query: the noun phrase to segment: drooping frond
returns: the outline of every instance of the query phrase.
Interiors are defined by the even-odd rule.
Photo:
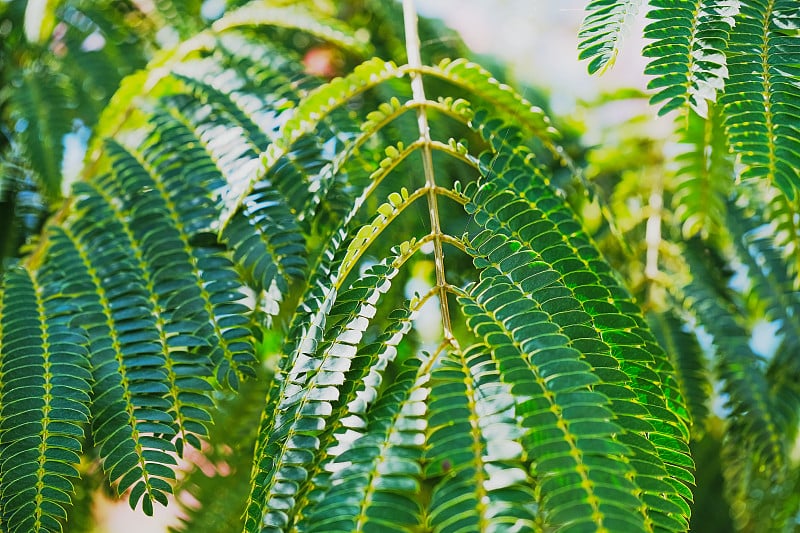
[[[708,362],[696,336],[681,319],[672,312],[668,311],[663,313],[650,312],[647,316],[647,321],[658,341],[668,354],[676,371],[676,377],[684,397],[692,419],[692,433],[700,439],[704,433],[706,421],[709,414],[709,402],[711,394],[711,383],[708,378]]]
[[[771,499],[763,491],[770,487],[778,488],[785,482],[788,463],[787,444],[783,431],[781,409],[777,404],[777,399],[765,376],[765,366],[749,345],[750,334],[741,324],[733,301],[722,283],[723,279],[716,270],[719,261],[697,239],[688,243],[687,257],[693,278],[685,290],[688,304],[711,336],[717,355],[717,367],[731,412],[723,451],[731,466],[725,471],[726,490],[735,512],[734,520],[742,526],[759,515],[753,513],[760,504]],[[765,516],[759,519],[767,522],[770,518]]]
[[[389,384],[385,374],[398,357],[400,342],[406,342],[415,314],[405,309],[399,309],[389,315],[389,325],[383,334],[373,342],[360,346],[349,371],[345,373],[345,382],[338,400],[334,403],[331,415],[335,421],[320,436],[320,452],[309,466],[309,478],[311,482],[307,487],[301,487],[300,496],[295,506],[299,515],[308,516],[314,513],[315,506],[321,502],[332,485],[333,479],[330,464],[336,461],[339,453],[356,439],[362,436],[367,425],[365,418],[379,396],[379,392]]]
[[[69,289],[58,284],[46,274],[37,279],[24,269],[13,269],[5,274],[0,311],[0,468],[0,506],[3,529],[10,533],[38,531],[61,531],[61,521],[66,519],[73,489],[72,480],[77,477],[85,425],[89,418],[89,367],[84,337],[68,325],[73,314],[80,309],[70,297]]]
[[[614,64],[619,51],[620,43],[624,29],[632,17],[636,15],[642,0],[591,0],[586,7],[587,13],[582,23],[578,36],[580,40],[578,47],[580,60],[589,59],[588,69],[590,73],[603,72]]]
[[[532,528],[541,521],[537,516],[536,496],[531,489],[532,481],[526,465],[524,449],[519,442],[524,430],[514,420],[515,410],[511,388],[502,382],[500,370],[491,355],[491,351],[486,345],[474,345],[464,353],[452,353],[441,361],[441,366],[432,373],[431,401],[428,416],[429,448],[426,452],[426,478],[438,481],[434,486],[429,511],[430,521],[442,524],[440,531],[468,531],[515,527]]]
[[[207,435],[212,389],[227,385],[236,388],[243,377],[253,374],[254,357],[250,315],[254,304],[243,304],[246,294],[236,268],[269,280],[268,276],[228,252],[215,236],[226,189],[237,180],[234,154],[245,154],[238,147],[245,147],[254,162],[269,140],[272,103],[256,96],[267,75],[237,83],[244,47],[237,48],[242,54],[218,54],[213,61],[193,65],[196,79],[179,73],[170,88],[183,94],[170,93],[146,115],[150,126],[138,134],[138,148],[131,149],[116,141],[107,141],[101,174],[78,186],[64,222],[49,231],[37,278],[63,286],[74,302],[76,317],[67,324],[73,332],[87,336],[92,371],[91,432],[106,474],[120,492],[129,491],[132,506],[141,500],[144,510],[151,514],[154,501],[166,504],[174,477],[175,453],[182,454],[187,444],[196,448]],[[269,259],[258,257],[254,265],[269,261],[282,266],[277,302],[289,291],[288,278],[303,274],[305,249],[302,238],[289,248],[273,233]],[[202,68],[233,80],[226,86],[216,87],[203,83]],[[213,120],[196,103],[211,102],[217,107]],[[263,45],[240,39],[240,43],[263,49]],[[299,220],[292,221],[294,234],[300,235]],[[17,312],[24,318],[28,312],[22,307]],[[256,209],[251,216],[262,224]],[[272,281],[264,289],[275,292]],[[180,106],[165,107],[172,102],[181,102]],[[276,88],[273,98],[283,98]]]
[[[747,439],[764,462],[783,462],[785,458],[783,445],[773,419],[774,413],[768,387],[764,378],[763,364],[749,346],[747,330],[735,320],[736,313],[730,310],[733,305],[720,282],[718,273],[714,272],[714,260],[698,241],[694,241],[687,254],[693,278],[691,284],[685,289],[690,308],[700,317],[718,350],[720,375],[730,396],[730,402],[734,416],[743,426],[744,433],[740,436]]]
[[[655,41],[644,48],[644,56],[653,58],[645,69],[645,73],[656,76],[648,85],[648,89],[654,89],[658,91],[651,99],[651,103],[661,103],[660,115],[679,108],[690,108],[703,118],[708,117],[708,103],[716,101],[718,92],[722,91],[728,74],[725,53],[729,34],[739,9],[739,0],[696,0],[679,4],[665,0],[652,0],[648,18],[654,20],[645,29],[645,37]]]
[[[164,121],[175,120],[192,130],[194,137],[206,146],[212,158],[207,163],[218,166],[224,178],[217,186],[223,195],[228,196],[237,191],[256,169],[261,151],[267,148],[276,131],[304,90],[306,76],[278,53],[265,57],[256,64],[247,54],[247,49],[256,47],[244,40],[228,39],[221,42],[218,59],[197,65],[181,65],[177,78],[187,85],[192,94],[171,98],[172,107],[180,111],[164,115]],[[299,221],[306,215],[303,211],[306,195],[300,194],[302,179],[311,174],[311,166],[322,166],[319,150],[313,145],[300,146],[285,157],[285,161],[247,196],[244,206],[234,217],[221,236],[256,288],[265,290],[275,304],[279,304],[283,294],[287,292],[290,279],[301,277],[306,270],[305,243]],[[265,95],[257,97],[252,93],[257,90]],[[198,71],[202,73],[202,79],[198,79]]]
[[[329,465],[332,472],[329,489],[324,498],[312,511],[304,531],[314,532],[379,530],[400,533],[422,525],[422,505],[418,498],[421,488],[419,463],[422,457],[426,426],[425,419],[427,400],[430,396],[431,364],[436,357],[429,357],[427,363],[416,358],[409,359],[395,379],[369,412],[364,434],[354,442]]]
[[[21,148],[27,162],[34,170],[36,179],[47,199],[53,201],[61,198],[61,169],[64,150],[62,137],[72,130],[72,112],[70,108],[70,87],[66,76],[46,65],[38,65],[19,72],[19,77],[12,82],[12,86],[4,89],[10,93],[10,109],[19,137]]]
[[[390,260],[385,265],[377,265],[356,282],[349,290],[340,293],[333,287],[326,290],[312,316],[313,323],[297,325],[304,329],[297,331],[295,349],[286,359],[282,370],[276,377],[277,394],[274,408],[279,414],[270,421],[270,431],[261,433],[256,450],[257,467],[265,480],[257,480],[258,492],[252,496],[248,511],[248,530],[260,522],[268,530],[282,530],[288,527],[295,515],[291,507],[301,483],[310,477],[305,467],[310,465],[308,454],[318,453],[320,437],[327,425],[323,418],[332,412],[334,402],[340,399],[340,389],[345,383],[345,372],[349,371],[357,352],[357,347],[375,311],[380,296],[390,288],[391,279],[396,276],[399,265]],[[287,481],[293,481],[298,485],[293,491],[282,486]],[[409,251],[408,249],[396,259],[400,264]],[[296,433],[303,435],[302,439],[292,436]]]
[[[625,526],[638,530],[645,530],[645,516],[631,511],[629,498],[636,492],[636,484],[629,482],[613,487],[612,478],[629,480],[633,475],[633,467],[613,458],[630,452],[625,445],[615,441],[610,435],[623,432],[608,408],[608,398],[592,392],[589,386],[600,381],[591,371],[591,366],[581,359],[577,351],[568,346],[558,327],[547,323],[547,315],[534,306],[521,304],[514,287],[498,272],[497,279],[488,274],[473,291],[472,297],[463,301],[470,326],[494,346],[493,358],[518,400],[517,414],[523,417],[521,426],[529,428],[523,444],[533,460],[532,470],[542,491],[541,509],[552,526],[573,523],[576,527],[619,528]],[[600,505],[606,490],[616,493],[608,502],[617,502]],[[501,306],[510,300],[519,302],[505,310]],[[592,408],[585,407],[586,403],[594,404]]]
[[[149,308],[146,289],[136,275],[136,265],[127,257],[127,251],[108,234],[104,234],[87,219],[73,228],[53,230],[51,237],[51,254],[70,265],[61,282],[74,288],[73,297],[82,310],[78,321],[87,332],[92,370],[92,435],[110,480],[119,484],[120,492],[133,487],[129,497],[133,505],[142,500],[144,510],[152,515],[153,501],[166,502],[166,495],[172,491],[165,479],[175,479],[171,470],[163,465],[174,465],[174,446],[170,441],[175,432],[168,402],[164,396],[167,391],[165,354],[159,343],[159,331],[156,319]],[[91,203],[98,209],[97,198],[86,196],[81,208],[87,209]]]
[[[672,204],[676,214],[682,222],[682,235],[687,238],[700,234],[706,237],[720,235],[725,224],[726,201],[732,189],[734,174],[734,165],[728,151],[727,140],[722,124],[722,118],[719,112],[719,106],[710,106],[708,119],[704,119],[690,111],[686,116],[677,119],[682,144],[687,148],[674,159],[681,166],[677,171],[673,189]]]
[[[128,190],[144,190],[150,194],[141,193],[127,197],[132,213],[132,220],[142,232],[138,238],[144,244],[156,246],[161,253],[168,249],[169,254],[156,256],[152,264],[161,267],[160,260],[170,259],[171,268],[163,274],[180,278],[169,287],[171,300],[165,305],[166,309],[177,308],[179,319],[197,328],[194,334],[207,340],[198,341],[182,338],[188,342],[198,342],[209,347],[211,362],[215,365],[217,380],[235,388],[242,375],[252,373],[247,367],[254,361],[246,317],[241,314],[248,308],[238,302],[245,297],[240,291],[241,283],[223,249],[205,233],[211,226],[214,212],[210,201],[203,201],[210,194],[198,177],[213,182],[220,179],[208,154],[200,150],[193,154],[195,168],[182,166],[183,151],[174,151],[181,137],[165,141],[159,134],[159,142],[145,152],[143,161],[120,145],[109,144],[108,153],[112,157],[115,179]],[[195,180],[188,179],[188,171],[195,171],[201,168],[212,171],[195,175]],[[174,298],[177,293],[185,300],[179,303]],[[165,226],[175,230],[154,231]],[[179,283],[188,286],[179,291]],[[166,128],[162,132],[174,133]]]
[[[751,290],[763,305],[764,319],[778,323],[776,334],[780,339],[780,343],[768,365],[766,375],[771,390],[780,400],[776,402],[775,422],[788,445],[792,443],[797,432],[800,413],[800,363],[794,355],[800,351],[800,295],[793,287],[794,281],[790,276],[788,266],[762,217],[731,202],[727,226],[731,231],[737,254],[747,268],[747,274],[751,281]]]
[[[540,302],[547,328],[559,327],[543,338],[544,347],[567,345],[555,353],[578,360],[566,372],[577,379],[565,380],[570,387],[592,385],[595,375],[603,381],[593,388],[608,397],[623,432],[618,437],[620,444],[631,447],[638,460],[631,463],[638,472],[634,478],[646,495],[646,520],[661,527],[681,529],[686,505],[681,496],[689,496],[689,489],[682,483],[693,483],[693,478],[689,471],[693,466],[685,445],[686,429],[684,420],[674,415],[665,418],[664,413],[684,410],[674,403],[680,396],[671,376],[671,367],[664,354],[657,349],[641,317],[632,317],[629,299],[609,269],[599,258],[585,235],[553,191],[545,183],[532,182],[520,164],[524,160],[522,155],[502,154],[484,162],[487,172],[500,176],[497,183],[488,181],[474,217],[482,227],[478,264],[510,271],[506,276],[515,284],[520,284],[526,301]],[[673,475],[671,487],[652,475],[652,468],[663,468]],[[608,509],[609,519],[622,520],[630,514],[618,509]],[[503,138],[488,129],[482,133],[495,142]],[[660,434],[652,444],[641,440],[644,434]],[[578,379],[578,369],[586,363],[587,379]],[[501,236],[520,241],[522,248],[512,242],[504,243]],[[530,267],[516,266],[527,255]],[[526,275],[526,268],[535,267],[538,261],[543,262],[537,268]],[[509,256],[506,267],[503,262],[505,254]],[[593,432],[605,426],[598,423]],[[527,166],[527,173],[536,171]]]
[[[729,37],[728,62],[729,77],[724,96],[719,99],[724,107],[725,122],[731,148],[744,166],[742,177],[746,179],[762,178],[778,188],[790,199],[796,198],[800,189],[798,170],[800,163],[800,130],[796,122],[797,97],[797,38],[790,33],[800,27],[800,7],[791,0],[755,0],[742,3],[740,12],[736,19],[736,27]]]

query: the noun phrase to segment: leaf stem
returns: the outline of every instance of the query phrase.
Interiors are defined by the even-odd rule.
[[[439,217],[434,170],[432,158],[431,140],[425,105],[420,105],[417,109],[417,117],[420,139],[423,143],[422,150],[423,167],[428,190],[427,199],[432,234],[434,238],[434,257],[437,285],[439,293],[444,339],[449,342],[454,339],[449,315],[447,284],[445,276],[440,223]],[[413,101],[422,104],[427,101],[421,73],[417,70],[422,67],[420,48],[420,42],[417,29],[417,14],[413,0],[403,0],[406,47],[409,65],[411,68],[410,77]]]
[[[645,239],[647,248],[646,255],[645,277],[648,285],[648,303],[653,304],[658,297],[658,292],[657,281],[659,278],[659,253],[662,239],[661,230],[663,210],[663,184],[661,178],[657,177],[649,198],[649,208],[650,212],[646,225],[646,234]]]

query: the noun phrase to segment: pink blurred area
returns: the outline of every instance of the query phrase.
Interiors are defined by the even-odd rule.
[[[647,79],[643,73],[646,61],[641,54],[644,18],[641,14],[633,19],[624,34],[620,53],[613,67],[600,76],[587,74],[586,62],[578,62],[577,37],[587,0],[418,0],[418,8],[422,14],[443,19],[446,24],[459,32],[469,47],[477,53],[495,56],[508,65],[511,75],[521,82],[543,88],[550,94],[552,108],[556,114],[570,114],[577,100],[590,99],[600,93],[626,87],[644,89]]]
[[[168,508],[156,506],[153,517],[147,517],[139,509],[133,510],[129,507],[127,501],[115,501],[99,496],[95,500],[95,510],[98,526],[94,533],[160,533],[168,531],[168,527],[177,525],[176,513],[180,512],[172,500]]]

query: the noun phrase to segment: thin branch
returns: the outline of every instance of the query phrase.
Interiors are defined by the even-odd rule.
[[[663,204],[663,184],[661,178],[657,177],[649,198],[649,207],[650,213],[646,225],[646,234],[645,239],[647,247],[646,258],[645,275],[648,285],[649,292],[648,297],[649,303],[652,304],[658,297],[656,293],[657,289],[657,281],[659,278],[659,252],[661,245],[662,237],[661,232]]]

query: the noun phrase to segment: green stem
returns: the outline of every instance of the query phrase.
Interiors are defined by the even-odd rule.
[[[420,104],[417,110],[417,119],[420,136],[422,143],[422,154],[427,193],[428,208],[431,227],[431,234],[434,239],[434,257],[437,285],[439,292],[443,329],[443,333],[446,341],[451,341],[453,337],[448,304],[447,282],[445,276],[440,222],[439,217],[434,170],[432,158],[431,140],[426,111],[424,104],[427,100],[425,93],[422,76],[419,70],[422,66],[420,50],[420,42],[417,30],[417,15],[413,0],[403,0],[406,47],[409,65],[411,69],[410,76],[413,101]]]

